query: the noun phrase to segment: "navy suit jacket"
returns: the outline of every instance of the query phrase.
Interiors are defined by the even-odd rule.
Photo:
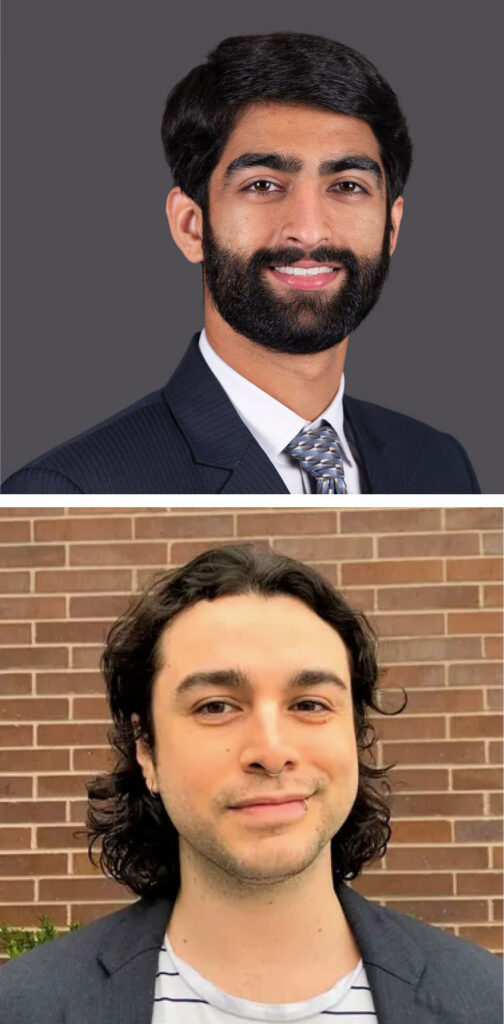
[[[197,333],[175,372],[164,388],[152,393],[89,430],[29,462],[25,467],[11,475],[2,485],[2,494],[46,493],[266,494],[289,493],[280,475],[234,409],[232,403],[199,352]],[[481,493],[473,468],[459,441],[414,419],[361,400],[344,397],[345,424],[367,481],[363,489],[371,493]]]
[[[149,901],[141,899],[82,928],[34,949],[0,967],[0,1024],[151,1024],[159,951],[174,903],[165,897]],[[361,954],[371,988],[379,1024],[502,1024],[502,963],[498,957],[477,946],[403,914],[380,907],[340,882],[334,887]]]

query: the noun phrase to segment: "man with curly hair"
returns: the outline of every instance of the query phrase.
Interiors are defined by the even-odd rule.
[[[89,784],[88,849],[101,837],[100,865],[141,897],[139,901],[53,943],[24,955],[0,972],[0,1019],[3,1024],[90,1024],[223,1024],[230,1020],[321,1020],[327,1013],[354,1024],[499,1024],[501,1017],[499,958],[444,931],[371,903],[347,885],[370,860],[384,854],[390,834],[389,807],[374,786],[387,769],[373,767],[373,730],[367,719],[368,707],[380,712],[374,691],[378,677],[374,636],[368,624],[318,573],[294,560],[243,545],[210,550],[156,582],[111,629],[103,661],[113,725],[112,742],[119,756],[114,770]]]

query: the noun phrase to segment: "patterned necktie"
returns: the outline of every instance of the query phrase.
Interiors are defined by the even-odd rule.
[[[303,428],[285,450],[300,462],[301,466],[316,478],[317,488],[316,493],[321,494],[348,493],[344,476],[343,461],[343,451],[337,434],[332,427],[323,422],[320,426]]]

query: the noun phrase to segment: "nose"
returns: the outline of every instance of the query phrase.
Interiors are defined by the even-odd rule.
[[[303,185],[293,191],[283,208],[282,241],[297,244],[307,250],[311,250],[322,244],[326,244],[331,240],[332,232],[327,204],[317,187]]]
[[[244,771],[256,771],[259,765],[267,772],[278,773],[288,764],[292,766],[299,764],[299,756],[292,742],[293,737],[287,725],[280,726],[278,715],[270,709],[266,709],[252,717],[253,721],[250,725],[241,753],[241,763]]]

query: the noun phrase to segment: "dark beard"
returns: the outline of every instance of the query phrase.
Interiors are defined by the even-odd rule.
[[[377,302],[389,269],[389,243],[391,222],[388,217],[380,254],[374,257],[357,257],[348,249],[320,247],[308,254],[299,249],[257,250],[249,260],[217,245],[207,214],[203,216],[203,273],[213,301],[222,318],[239,334],[270,349],[295,354],[304,354],[320,352],[337,345],[356,329]],[[298,292],[284,299],[271,290],[264,279],[263,267],[286,266],[303,259],[310,259],[329,266],[340,265],[344,268],[345,278],[334,296],[330,297],[321,293]]]

